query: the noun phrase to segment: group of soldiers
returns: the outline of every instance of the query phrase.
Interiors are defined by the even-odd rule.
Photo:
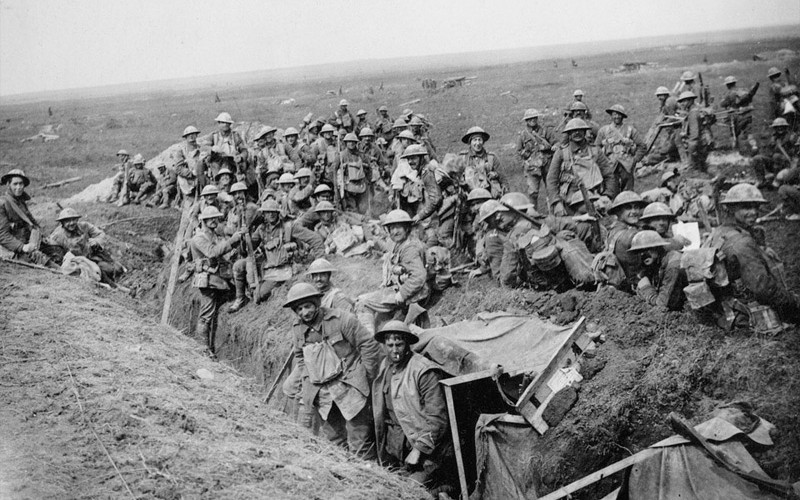
[[[248,143],[227,112],[216,117],[217,129],[199,142],[200,130],[188,125],[172,155],[173,165],[157,164],[157,179],[145,166],[144,158],[121,149],[119,170],[110,199],[166,207],[190,207],[182,280],[191,279],[201,298],[196,332],[215,354],[217,318],[232,289],[236,292],[228,313],[268,300],[275,288],[301,274],[305,277],[289,289],[285,306],[296,314],[292,335],[296,365],[283,390],[298,403],[304,424],[321,425],[328,438],[357,453],[402,467],[433,490],[448,491],[452,456],[437,366],[410,350],[417,338],[408,324],[427,325],[430,300],[456,283],[451,259],[462,258],[468,279],[491,279],[501,286],[561,291],[613,286],[663,310],[682,310],[685,305],[728,329],[745,322],[771,328],[800,320],[800,299],[787,286],[780,259],[766,244],[765,229],[757,223],[759,211],[767,202],[759,188],[778,188],[788,220],[800,220],[797,123],[787,106],[775,106],[771,139],[749,153],[759,186],[740,182],[721,193],[725,179],[707,167],[712,110],[707,88],[694,86],[695,75],[687,71],[673,91],[658,87],[659,113],[646,136],[626,122],[627,110],[617,103],[607,108],[608,124],[597,125],[579,89],[556,126],[536,109],[525,109],[516,146],[516,166],[501,168],[499,157],[486,148],[492,136],[478,125],[460,137],[466,149],[441,157],[429,136],[430,121],[409,109],[393,120],[383,105],[371,126],[363,109],[353,115],[344,99],[330,117],[306,117],[297,128],[262,127]],[[97,263],[106,281],[112,281],[122,270],[103,249],[104,233],[68,207],[58,216],[59,228],[46,240],[26,206],[29,179],[17,169],[1,177],[7,191],[0,206],[0,245],[15,258],[54,267],[62,263],[48,247],[57,246]],[[383,252],[380,288],[352,299],[333,284],[336,269],[324,256],[349,250],[360,241],[364,252]],[[751,101],[757,87],[738,93],[735,78],[729,76],[721,116],[730,121],[737,148],[752,147]],[[698,190],[677,170],[664,171],[659,187],[640,194],[633,189],[637,164],[667,160],[674,154],[691,171],[707,174],[709,191]],[[697,222],[704,239],[697,249],[676,229],[683,222]],[[524,174],[526,190],[510,190],[504,175],[514,168]],[[771,93],[788,100],[775,72],[770,69]]]

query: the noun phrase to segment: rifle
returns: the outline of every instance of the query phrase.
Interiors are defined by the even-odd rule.
[[[240,228],[244,228],[244,238],[246,246],[247,256],[247,261],[252,267],[256,294],[258,294],[260,289],[260,274],[254,252],[252,240],[246,218],[246,202],[241,206],[242,211],[240,215]]]
[[[655,144],[657,139],[660,134],[662,129],[669,127],[673,127],[682,124],[685,118],[676,117],[676,119],[666,122],[655,125],[657,129],[655,134],[651,137],[646,146],[645,156],[649,153]]]
[[[602,234],[599,221],[599,215],[594,204],[590,198],[589,193],[582,179],[578,179],[579,188],[582,194],[584,203],[588,214],[594,219],[592,223],[592,231],[598,243],[602,243]]]
[[[529,222],[537,229],[541,228],[542,223],[536,220],[532,217],[507,203],[502,201],[499,202],[508,209],[521,217]]]

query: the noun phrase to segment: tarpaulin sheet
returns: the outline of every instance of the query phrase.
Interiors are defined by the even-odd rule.
[[[500,365],[507,371],[515,369],[529,369],[541,372],[547,365],[554,354],[566,341],[572,329],[572,325],[561,327],[537,317],[499,312],[497,313],[480,313],[474,319],[463,321],[442,327],[417,331],[421,341],[414,345],[414,350],[442,365],[445,371],[454,376],[463,375],[491,368],[495,364]]]

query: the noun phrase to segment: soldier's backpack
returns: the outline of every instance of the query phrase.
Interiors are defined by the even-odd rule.
[[[625,231],[619,231],[608,239],[606,246],[603,251],[597,254],[594,258],[591,265],[595,281],[600,284],[607,284],[619,289],[626,282],[626,275],[621,264],[614,253],[617,242]]]
[[[592,266],[594,256],[593,256],[584,242],[580,240],[574,232],[570,231],[562,231],[557,234],[555,242],[556,246],[559,250],[561,258],[572,281],[578,286],[587,286],[596,284],[596,278]]]

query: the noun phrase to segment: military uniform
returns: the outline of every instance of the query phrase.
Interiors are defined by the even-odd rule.
[[[343,110],[339,108],[329,117],[328,123],[338,129],[344,129],[348,133],[354,132],[356,121],[352,113],[348,110]]]
[[[70,252],[76,256],[83,256],[96,263],[101,270],[101,281],[108,283],[112,282],[123,273],[124,269],[120,264],[115,262],[109,253],[104,248],[106,241],[106,236],[104,232],[89,222],[78,221],[74,231],[69,231],[62,224],[52,232],[49,238],[50,244],[62,247],[65,252]]]
[[[547,180],[548,201],[552,206],[560,202],[567,208],[570,199],[574,193],[580,190],[579,181],[581,179],[588,190],[612,199],[618,194],[618,184],[611,164],[606,156],[597,148],[590,145],[588,141],[580,145],[571,141],[567,146],[561,147],[555,152],[548,171]]]
[[[606,125],[599,129],[595,143],[596,146],[601,148],[611,164],[617,177],[620,190],[632,190],[634,183],[634,173],[635,165],[643,158],[645,151],[645,146],[641,137],[636,128],[629,124],[616,125],[612,123]]]
[[[663,256],[658,266],[651,269],[646,269],[643,273],[646,280],[639,279],[636,289],[636,293],[644,302],[664,310],[682,310],[686,299],[682,289],[688,285],[685,271],[680,267],[681,253],[674,251],[667,251]]]
[[[32,231],[41,231],[39,224],[28,209],[27,202],[31,197],[24,191],[20,197],[15,197],[8,192],[0,198],[0,254],[10,254],[4,255],[18,260],[43,265],[52,265],[50,258],[42,251],[47,249],[47,242],[42,242],[39,249],[27,253],[23,252],[23,246],[30,242]]]
[[[379,114],[374,124],[373,130],[377,137],[383,137],[387,142],[388,145],[393,137],[393,132],[392,128],[393,126],[394,120],[388,117],[384,117]]]
[[[339,156],[340,161],[339,165],[342,170],[342,177],[344,184],[344,204],[345,210],[351,210],[362,214],[366,213],[371,178],[370,177],[369,164],[364,161],[359,153],[344,149]]]
[[[540,188],[542,182],[547,176],[548,168],[553,156],[553,147],[559,142],[552,128],[538,127],[534,129],[527,127],[518,134],[516,145],[516,152],[519,159],[522,163],[524,176],[527,184],[528,196],[536,206]]]
[[[160,174],[157,180],[156,191],[150,203],[153,205],[160,205],[160,208],[168,208],[170,204],[177,192],[177,183],[178,177],[176,172],[172,169],[166,168],[163,174]]]
[[[211,171],[210,177],[214,178],[218,172],[223,166],[227,166],[235,175],[238,171],[239,165],[235,162],[235,158],[239,156],[244,160],[248,160],[248,150],[245,142],[240,134],[236,131],[232,130],[228,133],[223,135],[222,131],[216,130],[210,135],[209,141],[211,148],[211,155],[209,159],[209,167]]]
[[[296,216],[306,212],[312,208],[312,198],[314,191],[314,186],[310,181],[305,187],[301,187],[300,184],[295,184],[289,192],[287,197],[289,210],[290,213]]]
[[[124,161],[115,165],[114,168],[117,172],[113,179],[112,189],[107,202],[114,202],[119,198],[125,178],[125,172],[133,166],[128,158]]]
[[[151,171],[142,165],[142,168],[135,167],[129,170],[127,182],[128,193],[127,195],[135,204],[143,201],[145,197],[155,191],[157,182]]]
[[[682,124],[681,133],[682,143],[687,155],[690,167],[702,172],[706,172],[707,168],[706,159],[713,145],[706,121],[700,109],[696,104],[692,104],[686,113],[685,118]]]
[[[178,178],[177,183],[184,197],[190,196],[196,189],[202,189],[207,182],[205,174],[205,157],[201,155],[200,147],[195,144],[191,144],[183,141],[173,154],[174,167]]]
[[[732,130],[734,142],[739,151],[744,155],[751,154],[752,150],[747,141],[750,131],[753,119],[749,106],[751,100],[748,92],[739,90],[731,87],[720,102],[720,108],[724,110],[728,110],[732,112],[728,117],[728,123]]]
[[[509,287],[518,287],[525,283],[525,271],[523,268],[524,263],[520,260],[519,249],[519,243],[523,236],[524,236],[535,227],[530,222],[524,219],[520,219],[516,223],[503,243],[503,250],[499,273],[499,280],[502,285]]]
[[[504,190],[499,174],[500,164],[499,158],[493,153],[483,150],[477,155],[470,149],[460,152],[457,158],[456,163],[459,172],[463,175],[464,181],[469,190],[480,188],[486,189],[491,192],[494,197],[499,197],[503,194]]]
[[[800,137],[796,134],[787,131],[784,133],[778,134],[774,128],[773,132],[768,142],[763,146],[759,152],[753,159],[752,165],[756,175],[760,183],[771,182],[777,173],[790,166],[790,158],[795,159],[800,157]],[[785,153],[790,157],[788,158],[783,154]]]
[[[637,276],[640,268],[638,257],[632,254],[628,251],[631,247],[633,237],[641,230],[637,227],[631,226],[621,221],[617,220],[610,228],[607,240],[610,248],[622,268],[626,278],[625,282],[620,287],[621,290],[631,293],[636,289],[637,283]]]

